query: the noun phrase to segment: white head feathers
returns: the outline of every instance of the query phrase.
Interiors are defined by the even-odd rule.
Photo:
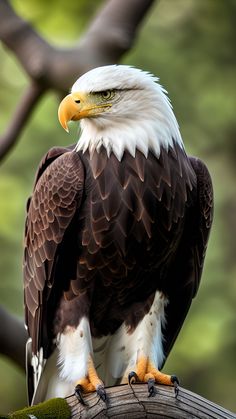
[[[109,156],[112,151],[120,161],[125,150],[128,150],[133,157],[137,148],[147,157],[149,149],[158,157],[160,153],[160,147],[169,148],[176,142],[183,148],[183,144],[179,128],[166,92],[158,82],[159,79],[148,73],[132,67],[124,65],[110,65],[96,68],[82,75],[75,83],[72,88],[72,93],[81,92],[85,93],[117,90],[119,94],[119,99],[115,101],[109,110],[94,117],[81,119],[81,136],[77,143],[76,150],[82,150],[84,153],[88,148],[91,154],[95,149],[99,150],[103,145],[106,149]]]

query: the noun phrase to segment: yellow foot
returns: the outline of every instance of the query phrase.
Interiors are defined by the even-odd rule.
[[[106,400],[106,394],[103,382],[102,381],[98,376],[95,368],[94,365],[92,358],[90,356],[88,363],[88,367],[87,376],[79,380],[75,383],[75,394],[79,400],[82,404],[85,404],[82,395],[82,393],[87,393],[96,391],[99,397],[104,401]]]
[[[132,384],[136,382],[144,382],[148,383],[148,388],[149,396],[153,396],[155,393],[155,383],[166,385],[174,386],[175,390],[175,396],[177,397],[178,393],[179,379],[174,375],[168,375],[161,372],[151,363],[147,357],[141,356],[138,360],[136,367],[136,371],[129,372],[128,379],[129,384]]]

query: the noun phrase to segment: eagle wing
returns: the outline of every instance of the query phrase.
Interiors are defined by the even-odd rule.
[[[169,303],[166,308],[166,324],[164,330],[164,348],[165,356],[167,357],[181,328],[192,301],[197,292],[201,277],[207,244],[213,217],[213,189],[210,175],[206,166],[201,160],[193,157],[189,157],[192,166],[197,178],[197,202],[195,207],[191,209],[187,215],[184,232],[174,261],[168,276],[168,282],[169,286],[168,293]]]
[[[66,285],[64,277],[54,288],[55,269],[58,269],[59,255],[68,229],[73,221],[75,213],[79,209],[84,187],[84,169],[78,153],[61,148],[55,148],[50,150],[40,164],[36,177],[36,181],[33,194],[28,203],[28,210],[25,229],[24,256],[23,270],[24,274],[24,289],[25,319],[32,342],[32,353],[36,355],[42,346],[44,350],[44,357],[50,354],[51,344],[49,337],[52,327],[52,320],[51,311],[58,298]],[[46,304],[50,299],[50,304]]]

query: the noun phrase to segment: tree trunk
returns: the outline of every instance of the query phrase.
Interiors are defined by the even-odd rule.
[[[156,394],[152,397],[148,397],[147,384],[135,384],[131,387],[128,385],[123,385],[106,388],[107,398],[106,403],[97,397],[96,393],[91,393],[83,397],[86,405],[82,405],[75,396],[70,396],[67,401],[72,410],[72,418],[88,419],[97,418],[101,419],[106,418],[131,418],[135,419],[142,418],[154,418],[152,417],[181,419],[198,418],[205,419],[210,418],[214,418],[218,419],[225,418],[229,419],[236,418],[236,415],[196,394],[184,389],[181,387],[177,398],[176,399],[173,387],[156,385]]]

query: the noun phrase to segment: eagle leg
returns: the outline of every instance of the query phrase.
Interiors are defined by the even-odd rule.
[[[96,391],[98,396],[104,401],[106,400],[106,394],[103,382],[101,380],[98,376],[96,371],[92,357],[90,355],[88,363],[87,377],[83,378],[76,382],[75,389],[75,393],[79,400],[81,401],[82,396],[81,395],[81,391],[85,393]],[[84,404],[83,401],[82,404]],[[78,397],[77,395],[78,392]]]
[[[179,396],[178,395],[179,387],[179,382],[178,378],[174,375],[168,375],[161,372],[156,368],[152,362],[150,362],[148,357],[142,356],[138,359],[136,366],[136,371],[131,371],[128,375],[128,381],[130,385],[137,382],[147,382],[148,386],[149,397],[155,395],[155,383],[172,386],[174,386],[175,393],[175,397]]]
[[[128,375],[128,380],[129,384],[135,383],[138,382],[143,382],[147,368],[148,358],[141,356],[138,361],[136,365],[136,371],[131,371]]]
[[[149,396],[153,396],[153,389],[151,385],[152,382],[165,385],[174,386],[175,393],[175,397],[179,396],[178,395],[179,387],[179,382],[178,378],[174,375],[168,375],[161,372],[149,361],[148,360],[147,367],[147,371],[144,378],[144,381],[148,383],[148,386]]]

